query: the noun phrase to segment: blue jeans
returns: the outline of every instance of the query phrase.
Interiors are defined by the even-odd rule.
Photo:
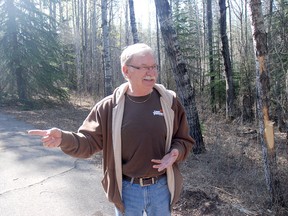
[[[142,187],[138,184],[133,184],[129,181],[123,180],[122,192],[122,196],[124,204],[125,209],[125,213],[123,214],[115,207],[116,216],[143,216],[144,210],[148,216],[171,216],[170,205],[170,194],[167,183],[167,177],[162,177],[164,178],[159,179],[157,183],[152,185]]]

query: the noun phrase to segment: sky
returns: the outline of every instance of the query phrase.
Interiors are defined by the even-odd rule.
[[[154,0],[134,0],[134,7],[136,19],[137,24],[138,22],[142,23],[143,27],[146,28],[148,27],[149,21],[149,16],[151,20],[152,19],[155,19],[155,5]]]

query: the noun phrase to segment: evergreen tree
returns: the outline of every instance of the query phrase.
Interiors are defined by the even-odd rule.
[[[57,39],[57,33],[52,28],[56,23],[52,18],[41,12],[31,0],[0,0],[0,15],[2,19],[0,23],[0,63],[1,67],[0,82],[0,87],[3,91],[12,95],[16,95],[21,102],[27,102],[35,96],[46,99],[50,96],[57,97],[62,100],[67,98],[67,94],[61,87],[60,82],[63,78],[64,73],[60,70],[61,56],[61,47]]]

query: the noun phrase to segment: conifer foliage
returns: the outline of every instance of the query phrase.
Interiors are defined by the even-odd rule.
[[[53,19],[42,12],[37,7],[37,5],[30,0],[0,0],[0,14],[1,18],[0,27],[0,57],[1,61],[0,70],[0,86],[1,92],[9,92],[9,94],[4,95],[0,93],[0,99],[6,96],[15,97],[25,103],[36,97],[46,99],[52,96],[62,100],[67,98],[67,95],[61,87],[60,82],[64,77],[60,67],[61,55],[61,47],[57,39],[56,24]]]

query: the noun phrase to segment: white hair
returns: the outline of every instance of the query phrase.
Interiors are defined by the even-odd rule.
[[[142,52],[146,52],[151,53],[154,57],[154,53],[151,47],[146,44],[142,43],[137,43],[132,45],[131,45],[125,48],[122,53],[120,58],[121,62],[121,67],[130,63],[134,55]]]

